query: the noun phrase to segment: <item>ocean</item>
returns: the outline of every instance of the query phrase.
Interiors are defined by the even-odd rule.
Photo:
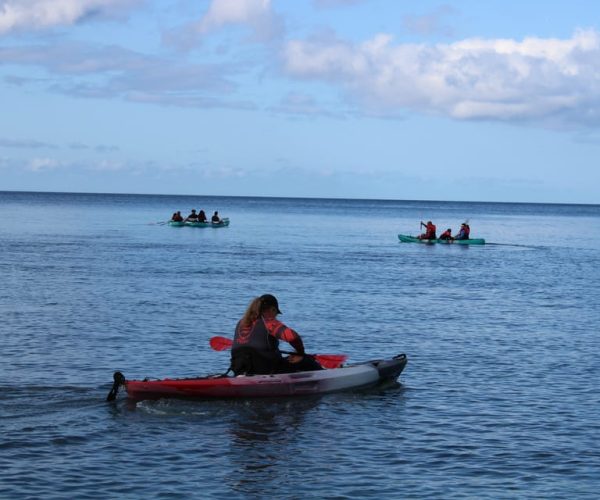
[[[600,206],[457,202],[0,192],[0,498],[211,498],[344,499],[367,498],[597,498],[600,485]],[[133,379],[195,376],[226,371],[229,354],[210,350],[208,340],[215,335],[230,336],[251,298],[264,293],[276,294],[283,314],[280,319],[300,333],[309,352],[344,353],[354,362],[406,353],[409,362],[397,385],[307,398],[206,401],[161,400],[130,405],[122,392],[114,403],[105,402],[116,369]],[[449,226],[455,231],[468,218],[474,238],[486,238],[484,247],[399,243],[397,234],[418,234],[420,221],[433,220],[440,233]],[[178,209],[185,215],[193,208],[231,218],[227,228],[174,228],[163,223]]]

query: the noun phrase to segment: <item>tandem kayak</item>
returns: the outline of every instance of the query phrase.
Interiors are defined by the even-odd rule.
[[[448,244],[471,245],[481,245],[485,244],[485,239],[474,239],[458,240],[454,239],[452,240],[430,239],[420,239],[414,236],[398,234],[398,238],[401,242],[410,243],[440,244]]]
[[[223,227],[229,226],[229,218],[222,218],[220,222],[217,223],[209,221],[205,222],[197,222],[189,221],[185,222],[185,226],[192,227],[199,227],[203,228],[210,227],[214,228]]]
[[[395,381],[403,370],[407,362],[406,354],[400,354],[389,359],[373,360],[332,369],[269,375],[237,376],[228,376],[220,375],[197,378],[151,380],[128,380],[119,372],[115,372],[113,389],[107,398],[108,401],[114,400],[120,384],[125,387],[129,399],[134,401],[153,400],[164,398],[193,399],[220,398],[247,398],[313,395],[375,386],[386,381]]]

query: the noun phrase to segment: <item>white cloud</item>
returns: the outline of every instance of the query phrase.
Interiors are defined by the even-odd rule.
[[[102,171],[110,171],[114,172],[121,171],[129,169],[128,168],[127,164],[122,161],[116,160],[99,160],[101,161],[94,162],[89,165],[89,170]]]
[[[57,147],[55,145],[36,140],[22,139],[12,139],[0,138],[0,147],[11,148],[34,149],[42,149],[46,148],[50,149],[54,149]]]
[[[259,24],[271,17],[271,9],[270,0],[213,0],[206,13],[199,22],[198,29],[202,32],[206,32],[217,29],[229,24]]]
[[[31,30],[42,29],[60,25],[71,25],[91,16],[110,16],[140,2],[140,0],[0,0],[0,34],[18,30]]]
[[[282,18],[272,10],[271,0],[212,0],[207,10],[199,20],[188,23],[171,30],[166,31],[163,38],[165,43],[180,49],[189,50],[198,44],[202,38],[219,31],[234,26],[251,31],[250,42],[268,42],[275,39],[282,34],[284,30]]]
[[[285,71],[292,77],[322,81],[338,85],[364,105],[388,111],[404,109],[449,116],[456,119],[539,120],[555,123],[600,124],[600,34],[594,30],[579,30],[569,39],[526,38],[521,41],[506,39],[470,39],[448,44],[392,44],[392,36],[381,34],[361,44],[353,44],[339,40],[296,40],[286,43],[283,54]]]
[[[39,158],[34,158],[29,161],[26,167],[30,171],[37,172],[56,169],[62,166],[61,162],[55,159],[46,157]]]
[[[140,53],[115,46],[97,46],[80,43],[56,43],[50,46],[36,45],[13,47],[0,47],[0,66],[8,64],[38,67],[47,71],[52,76],[43,82],[52,91],[77,97],[90,98],[118,98],[130,101],[151,103],[162,105],[205,107],[250,107],[249,103],[228,101],[224,98],[234,91],[234,84],[222,76],[233,68],[224,69],[218,66],[188,63]]]

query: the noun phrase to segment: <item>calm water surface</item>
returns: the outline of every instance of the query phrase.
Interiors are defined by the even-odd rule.
[[[600,482],[600,206],[154,196],[0,193],[0,427],[0,498],[597,498]],[[122,395],[115,404],[104,403],[115,369],[130,378],[189,376],[225,371],[229,355],[210,350],[207,339],[215,335],[229,336],[251,297],[268,292],[279,296],[284,321],[301,333],[310,352],[347,353],[353,362],[407,352],[410,361],[397,386],[303,399],[196,402],[174,401],[143,402],[132,408]],[[430,219],[442,230],[469,218],[473,235],[492,243],[481,247],[399,244],[397,233],[417,234],[420,220]],[[187,213],[192,207],[231,217],[231,226],[219,229],[172,228],[162,224],[175,209]]]

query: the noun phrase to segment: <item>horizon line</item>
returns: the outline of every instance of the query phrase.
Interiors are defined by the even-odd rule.
[[[187,197],[240,198],[276,199],[315,200],[358,201],[404,202],[423,203],[459,203],[482,204],[512,204],[535,205],[589,206],[594,207],[600,207],[600,203],[551,202],[504,201],[461,200],[406,199],[376,198],[321,197],[315,196],[280,196],[258,195],[185,194],[143,193],[107,192],[67,191],[42,191],[20,190],[0,190],[0,193],[43,194],[89,195],[133,196]]]

